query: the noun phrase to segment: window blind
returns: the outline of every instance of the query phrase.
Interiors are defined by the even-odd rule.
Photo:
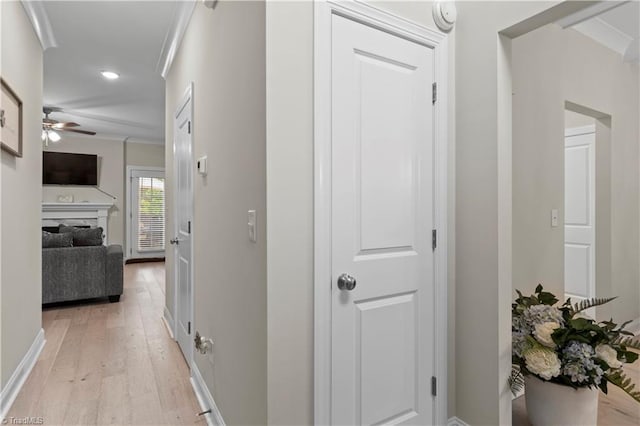
[[[163,178],[147,177],[138,177],[138,184],[138,251],[163,251],[165,248],[165,192],[164,187],[165,182]]]

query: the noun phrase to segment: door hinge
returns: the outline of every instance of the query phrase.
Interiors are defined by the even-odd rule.
[[[432,85],[432,104],[435,104],[437,99],[437,84],[435,81]]]
[[[435,376],[432,376],[431,381],[431,393],[433,397],[437,396],[437,380]]]
[[[191,332],[191,322],[188,322],[188,333],[190,336]]]
[[[188,234],[191,234],[191,221],[188,221]]]
[[[435,250],[437,246],[437,231],[438,230],[434,229],[432,231],[432,250],[436,251]]]
[[[192,122],[188,121],[188,134],[191,134],[191,123]]]

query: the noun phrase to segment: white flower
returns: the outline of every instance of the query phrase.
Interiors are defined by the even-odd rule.
[[[535,349],[526,352],[524,356],[526,363],[526,368],[531,372],[547,380],[557,376],[561,373],[561,363],[556,353],[550,350],[539,349]]]
[[[622,363],[617,358],[617,351],[610,346],[605,344],[601,344],[596,347],[595,351],[597,357],[604,361],[608,364],[610,368],[615,369],[622,367]]]
[[[552,348],[556,348],[556,345],[552,339],[551,335],[556,329],[560,328],[560,324],[554,321],[549,322],[543,322],[545,323],[535,325],[534,333],[533,333],[538,342],[547,347]]]

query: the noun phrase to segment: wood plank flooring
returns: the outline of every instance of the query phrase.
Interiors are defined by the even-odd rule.
[[[189,370],[176,342],[171,339],[162,321],[164,305],[164,263],[138,263],[124,266],[124,292],[119,303],[96,301],[46,308],[42,312],[46,344],[34,368],[8,414],[8,418],[42,417],[45,425],[169,425],[206,424],[205,419],[195,416],[200,410],[189,380]]]
[[[608,394],[599,393],[598,416],[598,425],[603,426],[609,426],[640,425],[640,404],[635,401],[623,391],[614,385],[608,385]],[[526,406],[524,395],[514,400],[512,406],[513,417],[512,424],[516,426],[532,426],[527,418]],[[625,364],[624,369],[628,377],[632,379],[636,386],[640,386],[640,359],[633,364]]]
[[[8,414],[8,418],[43,417],[45,425],[171,425],[206,424],[204,419],[195,416],[200,410],[189,380],[189,370],[175,341],[170,338],[162,320],[164,305],[164,263],[138,263],[125,265],[124,274],[124,293],[119,303],[98,301],[45,308],[42,314],[46,344],[35,366]],[[640,406],[617,387],[611,385],[608,395],[600,394],[598,424],[605,426],[640,425]],[[524,396],[513,401],[513,424],[519,426],[531,426],[527,419]],[[625,367],[630,377],[640,385],[640,361]]]

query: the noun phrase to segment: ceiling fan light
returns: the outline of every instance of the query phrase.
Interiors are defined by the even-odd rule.
[[[48,134],[50,141],[55,142],[57,142],[61,140],[61,137],[57,132],[53,131],[49,131]]]
[[[44,141],[48,140],[50,142],[60,142],[60,139],[62,139],[58,133],[59,132],[55,132],[52,130],[43,130],[42,133],[42,140]]]
[[[103,70],[105,71],[101,71],[102,76],[105,78],[110,80],[114,80],[119,78],[119,74],[112,71],[111,71]]]

